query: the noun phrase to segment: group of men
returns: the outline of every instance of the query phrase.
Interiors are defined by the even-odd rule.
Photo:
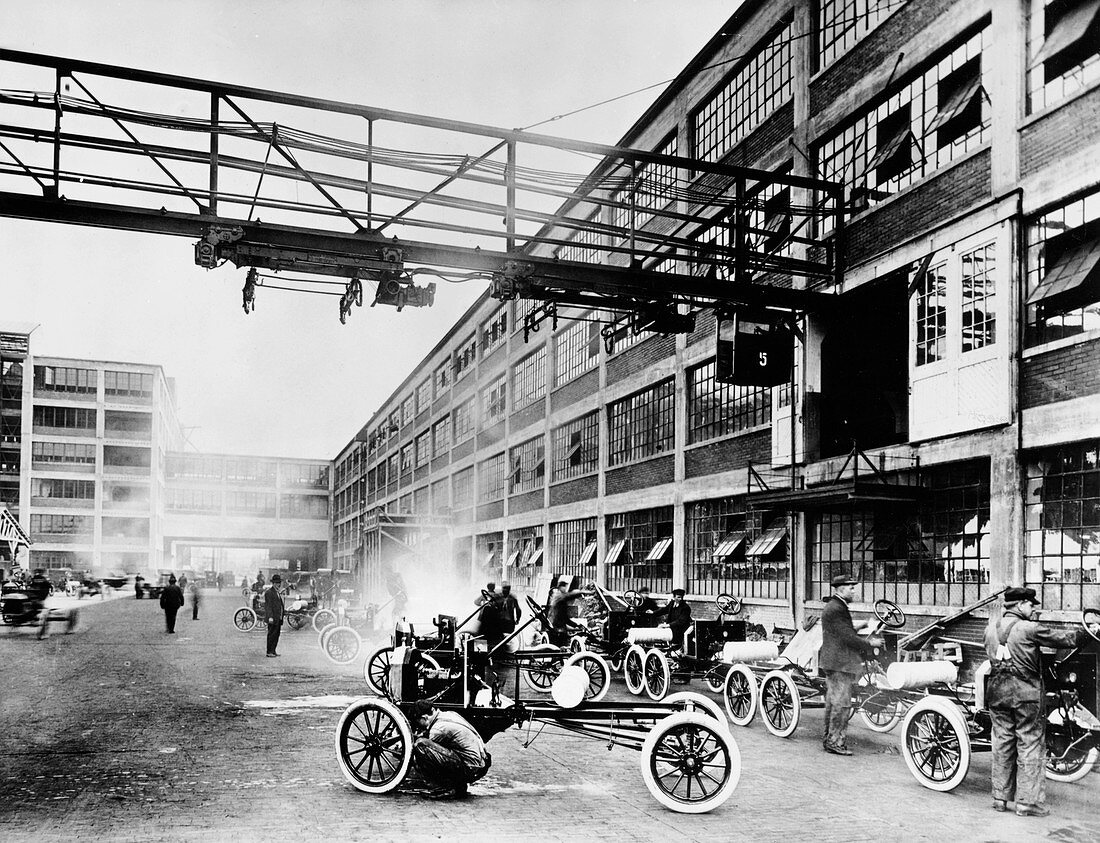
[[[489,581],[481,595],[475,599],[475,605],[480,607],[478,618],[480,626],[480,633],[486,640],[491,651],[515,631],[521,617],[521,611],[518,600],[511,593],[511,584],[504,581],[501,585],[500,592],[496,592],[496,584]]]

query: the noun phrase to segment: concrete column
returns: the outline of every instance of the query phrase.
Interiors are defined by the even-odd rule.
[[[990,520],[989,524],[990,574],[990,590],[994,591],[1005,585],[1021,585],[1024,580],[1023,543],[1024,531],[1022,467],[1016,447],[1016,431],[1013,425],[1002,432],[1001,440],[992,452],[990,474]]]

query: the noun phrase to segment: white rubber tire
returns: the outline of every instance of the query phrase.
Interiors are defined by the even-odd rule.
[[[732,666],[726,676],[723,696],[726,712],[730,721],[736,725],[744,727],[750,725],[757,711],[759,703],[759,690],[755,674],[747,665],[739,663]]]
[[[640,762],[642,778],[653,797],[666,808],[679,813],[699,814],[712,810],[727,801],[736,787],[741,773],[741,757],[734,738],[709,716],[701,713],[684,711],[672,714],[657,722],[643,742]],[[677,787],[685,778],[674,765],[675,756],[697,740],[700,744],[699,748],[705,759],[701,767],[711,767],[711,772],[705,774],[711,778],[718,774],[718,785],[703,798],[686,798],[661,786],[673,776],[678,776],[672,786]]]
[[[578,666],[585,670],[589,677],[589,685],[585,692],[583,702],[596,702],[602,700],[606,695],[610,687],[611,675],[610,667],[602,656],[594,652],[584,651],[575,654],[567,659],[564,666]]]
[[[334,663],[343,665],[352,663],[358,656],[362,648],[362,640],[358,632],[351,627],[339,626],[328,631],[323,645],[326,656]]]
[[[650,649],[646,655],[645,666],[645,690],[648,696],[655,701],[662,701],[667,695],[671,686],[671,672],[667,656],[663,651],[656,649]]]
[[[359,791],[374,794],[385,794],[397,787],[407,775],[412,757],[413,736],[409,722],[397,706],[384,699],[362,698],[354,702],[342,713],[336,729],[335,744],[338,763],[345,778]],[[395,752],[391,743],[399,740],[400,748]],[[372,775],[377,766],[379,776]],[[391,746],[379,746],[383,742]],[[368,773],[362,773],[365,765]]]
[[[337,615],[333,610],[327,609],[321,609],[313,615],[311,622],[314,630],[319,633],[323,631],[328,625],[336,623],[337,619]]]
[[[639,695],[643,692],[645,685],[644,673],[645,659],[646,655],[644,649],[639,645],[635,644],[628,648],[623,659],[623,674],[628,691],[635,696]]]
[[[919,701],[909,709],[904,718],[900,735],[901,752],[910,771],[920,784],[927,788],[940,792],[948,792],[955,789],[966,777],[971,761],[971,747],[968,728],[964,716],[956,704],[944,697],[929,695]],[[947,742],[949,751],[956,756],[947,775],[930,776],[928,772],[930,758],[916,756],[926,750],[918,744]]]
[[[241,607],[234,612],[233,620],[235,628],[242,632],[249,632],[254,629],[258,622],[256,614],[250,607]]]
[[[787,671],[774,670],[767,673],[761,681],[759,689],[759,708],[761,717],[767,730],[776,737],[787,738],[797,729],[801,713],[801,699],[797,687]]]
[[[666,696],[663,700],[665,704],[674,706],[684,711],[704,714],[709,716],[717,722],[732,736],[732,732],[726,714],[716,702],[701,694],[691,691],[678,691]]]

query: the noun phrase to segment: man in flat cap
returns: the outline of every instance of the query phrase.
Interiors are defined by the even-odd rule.
[[[829,753],[845,756],[853,755],[846,743],[846,734],[851,713],[852,689],[862,670],[863,661],[874,657],[876,649],[883,644],[881,638],[859,636],[856,631],[872,625],[872,621],[861,621],[858,626],[854,625],[848,607],[854,596],[860,581],[851,575],[835,575],[831,581],[833,594],[826,600],[821,618],[822,642],[819,654],[819,667],[825,675],[826,686],[825,703],[825,732],[822,747]]]
[[[691,610],[690,605],[685,602],[685,589],[676,587],[672,591],[672,598],[665,606],[652,613],[652,617],[666,616],[672,635],[671,645],[673,650],[682,650],[684,645],[684,634],[692,622]]]
[[[1044,805],[1045,725],[1042,715],[1043,685],[1040,667],[1040,647],[1071,648],[1082,646],[1089,638],[1084,629],[1055,630],[1036,622],[1038,598],[1033,588],[1013,587],[1005,591],[1003,599],[1004,611],[1001,617],[991,616],[985,635],[985,647],[991,666],[986,688],[986,699],[992,722],[992,793],[994,811],[1005,812],[1009,802],[1015,801],[1015,811],[1018,816],[1047,816],[1050,810]],[[1093,633],[1097,633],[1097,624],[1089,624]]]

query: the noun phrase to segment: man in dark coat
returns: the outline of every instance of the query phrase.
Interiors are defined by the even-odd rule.
[[[825,674],[826,687],[825,702],[825,732],[823,743],[825,751],[835,754],[849,756],[853,754],[846,744],[846,734],[851,712],[852,688],[861,672],[863,661],[875,657],[877,647],[883,646],[881,639],[860,637],[852,621],[848,606],[855,594],[859,581],[850,575],[838,575],[831,580],[833,595],[826,601],[821,618],[822,642],[819,654],[819,667]],[[872,621],[862,621],[857,628],[862,629],[871,625]]]
[[[660,607],[655,599],[651,597],[650,587],[644,586],[638,590],[641,602],[637,609],[638,614],[654,614],[658,612]]]
[[[177,611],[184,605],[184,595],[178,584],[174,574],[169,576],[168,584],[163,590],[160,597],[160,605],[165,614],[166,626],[167,633],[174,634]]]
[[[277,657],[278,653],[276,651],[280,636],[284,612],[284,603],[279,591],[282,579],[278,573],[271,577],[271,584],[264,593],[264,602],[267,627],[267,657]]]
[[[506,637],[512,634],[515,630],[521,617],[521,608],[519,602],[511,592],[510,583],[505,582],[501,584],[500,618],[502,637]],[[507,647],[511,651],[517,649],[515,640]]]
[[[682,650],[684,645],[684,635],[692,621],[690,605],[685,602],[685,590],[681,588],[675,588],[672,592],[672,599],[663,607],[652,613],[654,617],[665,616],[672,633],[672,649],[677,650]]]
[[[1040,647],[1071,648],[1083,645],[1089,639],[1085,630],[1054,630],[1037,622],[1035,607],[1040,603],[1033,588],[1009,588],[1005,593],[1003,618],[991,617],[985,633],[985,644],[991,667],[986,686],[986,700],[992,723],[992,790],[994,811],[1006,811],[1008,802],[1015,801],[1017,816],[1047,816],[1050,810],[1044,806],[1045,723],[1042,716],[1043,685],[1040,667]],[[1090,628],[1095,634],[1097,626],[1090,623]]]

